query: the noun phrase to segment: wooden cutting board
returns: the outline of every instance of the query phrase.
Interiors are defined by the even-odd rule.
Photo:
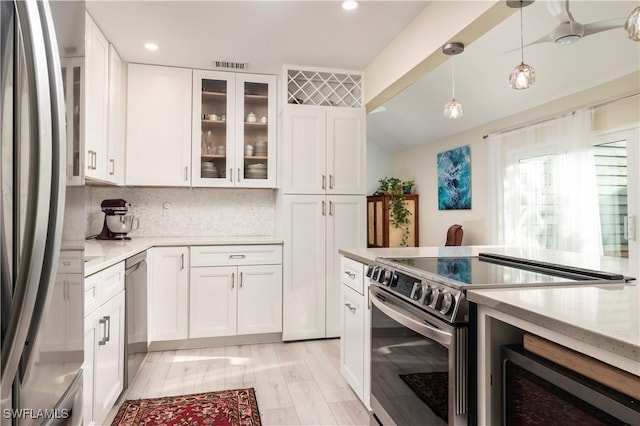
[[[549,360],[566,368],[600,383],[617,391],[630,396],[640,401],[640,377],[570,349],[534,335],[526,334],[523,339],[523,344],[525,349],[539,356]]]

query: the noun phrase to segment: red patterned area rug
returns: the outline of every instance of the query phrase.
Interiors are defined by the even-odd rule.
[[[248,388],[205,393],[149,399],[131,400],[126,400],[120,408],[111,426],[123,426],[144,425],[148,426],[195,425],[230,426],[262,426],[254,388]]]

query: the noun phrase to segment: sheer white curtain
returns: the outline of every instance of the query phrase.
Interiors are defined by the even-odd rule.
[[[495,243],[531,248],[544,248],[570,251],[598,255],[602,253],[596,174],[591,131],[592,110],[582,110],[572,114],[520,129],[489,136],[490,149],[495,162],[492,168],[494,186],[492,195],[499,212],[493,220],[493,237]]]

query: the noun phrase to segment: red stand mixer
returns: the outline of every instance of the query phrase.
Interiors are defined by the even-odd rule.
[[[126,236],[133,228],[135,216],[127,214],[132,204],[122,199],[107,199],[102,201],[101,206],[101,210],[105,215],[103,227],[102,231],[96,237],[96,239],[103,240],[130,240],[131,238]]]

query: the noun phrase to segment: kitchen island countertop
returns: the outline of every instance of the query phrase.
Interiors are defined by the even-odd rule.
[[[634,374],[640,375],[640,290],[636,284],[614,284],[585,286],[503,289],[470,290],[467,294],[470,301],[554,332],[612,354],[618,355],[632,361],[629,365],[635,366]],[[600,359],[615,366],[615,361],[607,359]]]
[[[85,256],[84,275],[88,276],[148,249],[155,247],[214,245],[235,245],[282,244],[282,239],[271,236],[225,236],[223,237],[142,237],[124,241],[88,240],[84,243]]]

